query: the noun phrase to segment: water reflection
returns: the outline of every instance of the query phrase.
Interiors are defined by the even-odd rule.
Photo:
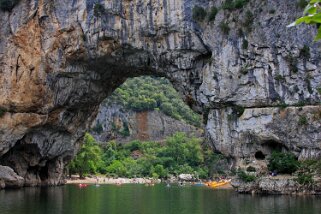
[[[268,214],[306,214],[304,213],[315,214],[320,213],[321,207],[321,198],[313,196],[265,196],[239,195],[230,190],[213,190],[203,187],[175,187],[168,188],[163,185],[157,185],[153,187],[146,187],[142,185],[124,185],[120,187],[109,185],[103,185],[99,187],[91,186],[85,189],[80,189],[76,186],[72,185],[68,185],[63,187],[41,188],[27,188],[20,190],[4,190],[0,191],[0,214],[54,214],[61,213],[72,214],[93,213],[116,214],[190,214],[249,214],[253,213]]]

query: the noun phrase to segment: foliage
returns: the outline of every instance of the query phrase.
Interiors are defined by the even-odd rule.
[[[306,0],[299,0],[297,4],[298,7],[302,9],[304,9],[308,3]]]
[[[269,159],[268,168],[271,171],[276,171],[279,173],[283,173],[290,174],[294,172],[298,169],[299,165],[299,163],[294,155],[291,153],[276,152],[274,151]]]
[[[294,22],[292,24],[288,25],[288,27],[292,27],[298,25],[302,23],[313,25],[315,25],[318,27],[318,31],[316,37],[315,36],[315,41],[320,40],[321,38],[321,0],[310,0],[310,1],[306,7],[305,8],[303,14],[303,16],[299,18]]]
[[[114,141],[101,145],[102,148],[97,148],[97,145],[89,134],[86,134],[85,143],[79,153],[69,166],[72,173],[78,173],[82,175],[89,173],[100,173],[115,177],[143,177],[166,178],[170,175],[174,175],[190,173],[199,178],[206,178],[210,177],[209,168],[218,163],[222,155],[214,154],[212,149],[208,148],[202,148],[200,144],[200,139],[192,137],[188,137],[183,133],[176,133],[171,137],[167,138],[165,143],[147,142],[134,141],[125,145],[116,143]],[[142,154],[138,156],[131,156],[135,153]]]
[[[307,125],[308,123],[308,119],[304,116],[300,116],[299,118],[298,125],[303,126],[303,125]]]
[[[321,96],[321,87],[320,87],[318,88],[317,89],[318,92]]]
[[[122,86],[115,90],[115,91],[107,100],[107,105],[114,103],[121,105],[127,109],[132,110],[137,112],[146,111],[159,110],[167,115],[176,119],[185,121],[190,124],[200,127],[201,125],[201,117],[197,114],[192,111],[181,99],[179,95],[172,86],[169,81],[164,78],[148,77],[138,77],[136,78],[128,79]]]
[[[309,46],[305,45],[304,45],[302,49],[300,51],[300,57],[304,58],[302,59],[306,59],[310,58],[310,50]]]
[[[87,134],[86,134],[84,139],[84,143],[81,148],[79,152],[73,161],[70,163],[69,168],[72,174],[73,173],[78,173],[81,178],[86,174],[91,173],[97,173],[102,164],[102,151],[101,149],[95,141],[95,140],[91,135]]]
[[[209,21],[214,21],[216,16],[218,12],[218,8],[214,7],[211,7],[209,14],[209,18],[208,16]]]
[[[287,61],[291,72],[296,73],[298,72],[297,64],[298,62],[297,58],[296,58],[291,55],[289,55],[285,57],[286,62]]]
[[[4,11],[11,11],[14,7],[20,0],[0,0],[0,9]]]
[[[254,15],[251,11],[247,10],[249,11],[246,11],[245,15],[245,19],[244,20],[243,25],[247,32],[251,32],[252,31],[252,27],[254,20]]]
[[[314,183],[314,181],[312,175],[308,173],[301,173],[303,174],[298,174],[298,176],[297,180],[299,184],[306,185],[310,185]]]
[[[92,131],[97,132],[95,133],[101,134],[103,132],[103,128],[102,124],[98,123],[92,128]]]
[[[233,114],[237,115],[237,117],[241,117],[243,114],[245,110],[245,108],[241,106],[240,106],[236,105],[238,106],[233,106],[232,108]]]
[[[245,172],[241,170],[239,170],[237,174],[240,179],[245,182],[252,182],[256,180],[256,176],[254,175],[248,174]]]
[[[99,3],[96,3],[94,6],[94,16],[99,17],[105,13],[105,9],[103,5]]]
[[[227,22],[222,21],[219,26],[219,27],[223,34],[228,35],[230,30],[230,29]]]
[[[301,162],[300,163],[300,167],[298,171],[299,174],[313,174],[311,173],[318,175],[316,176],[321,176],[321,160],[306,160]]]
[[[222,8],[222,9],[227,10],[234,10],[243,8],[249,1],[250,0],[227,0],[223,3]]]
[[[6,109],[0,107],[0,118],[8,111]]]
[[[282,109],[284,109],[288,107],[288,106],[289,105],[284,102],[280,102],[282,103],[278,104],[278,108],[279,107]]]
[[[285,80],[285,77],[280,74],[277,74],[274,78],[275,80],[281,82]]]
[[[256,172],[256,168],[252,166],[248,166],[250,167],[247,167],[246,171],[249,172]]]
[[[244,38],[242,45],[242,49],[248,49],[248,45],[249,45],[248,41],[245,39]]]
[[[202,7],[196,6],[193,9],[193,19],[200,22],[204,21],[205,18],[207,14],[206,10]]]

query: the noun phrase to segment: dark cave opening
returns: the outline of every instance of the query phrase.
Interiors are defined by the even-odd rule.
[[[257,151],[255,154],[256,161],[257,160],[265,160],[265,156],[266,158],[265,153],[264,155],[262,151]]]

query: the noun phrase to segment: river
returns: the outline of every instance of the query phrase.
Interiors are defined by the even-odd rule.
[[[189,186],[181,187],[176,186],[168,187],[162,184],[151,187],[135,184],[130,184],[119,186],[111,185],[91,186],[81,189],[76,185],[67,185],[59,187],[43,188],[26,188],[18,190],[4,190],[0,191],[0,213],[3,214],[106,214],[235,214],[249,214],[253,213],[266,214],[317,214],[321,213],[321,197],[315,196],[273,196],[243,195],[235,193],[233,190],[215,190],[204,187]]]

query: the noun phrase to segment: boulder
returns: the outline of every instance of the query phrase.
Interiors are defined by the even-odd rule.
[[[14,172],[14,170],[9,167],[5,166],[0,166],[0,189],[3,188],[19,188],[23,186],[24,182],[24,178],[18,175]]]

